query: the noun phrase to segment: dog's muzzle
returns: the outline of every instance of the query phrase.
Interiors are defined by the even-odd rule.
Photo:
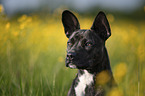
[[[66,67],[75,68],[77,68],[75,64],[74,65],[74,61],[76,54],[75,52],[69,52],[68,54],[67,52],[66,61]]]

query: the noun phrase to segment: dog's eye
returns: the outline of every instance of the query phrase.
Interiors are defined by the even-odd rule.
[[[88,42],[84,45],[89,47],[92,46],[92,43]]]
[[[72,43],[70,42],[66,43],[69,45],[67,46],[72,46]]]

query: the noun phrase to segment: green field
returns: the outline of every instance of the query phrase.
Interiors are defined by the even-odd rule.
[[[42,16],[36,14],[24,15],[13,18],[9,18],[5,17],[3,13],[0,13],[0,96],[66,96],[67,93],[72,81],[76,74],[77,70],[73,70],[65,67],[66,43],[67,39],[64,33],[63,27],[61,23],[61,12],[56,15],[55,13],[50,15],[51,14],[46,14]],[[109,20],[112,32],[112,36],[107,40],[106,44],[110,58],[111,66],[116,80],[119,86],[121,94],[116,91],[112,92],[113,96],[145,96],[145,35],[145,20],[135,21],[131,19],[122,18],[116,17],[112,13],[107,14],[108,20]],[[80,21],[81,28],[84,29],[90,28],[95,17],[93,16],[89,16],[77,15]]]

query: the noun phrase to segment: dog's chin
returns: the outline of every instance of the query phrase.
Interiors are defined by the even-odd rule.
[[[76,69],[77,68],[76,65],[72,64],[74,63],[69,63],[67,67],[68,67],[72,69]]]
[[[85,69],[89,68],[89,64],[85,63],[87,64],[80,64],[82,63],[77,64],[71,63],[69,63],[65,66],[68,67],[72,69]]]

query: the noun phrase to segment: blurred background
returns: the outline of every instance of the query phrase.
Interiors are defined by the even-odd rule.
[[[112,70],[114,74],[115,79],[119,86],[119,90],[115,89],[109,92],[108,96],[145,96],[145,30],[145,0],[0,0],[0,96],[62,96],[66,96],[67,92],[71,85],[72,81],[75,77],[77,70],[73,69],[73,70],[65,67],[66,44],[67,40],[66,35],[65,37],[63,26],[61,22],[61,13],[67,9],[72,11],[78,18],[82,29],[89,29],[91,26],[95,17],[100,10],[105,12],[111,27],[112,32],[112,36],[107,40],[106,44],[108,51],[110,59]]]

